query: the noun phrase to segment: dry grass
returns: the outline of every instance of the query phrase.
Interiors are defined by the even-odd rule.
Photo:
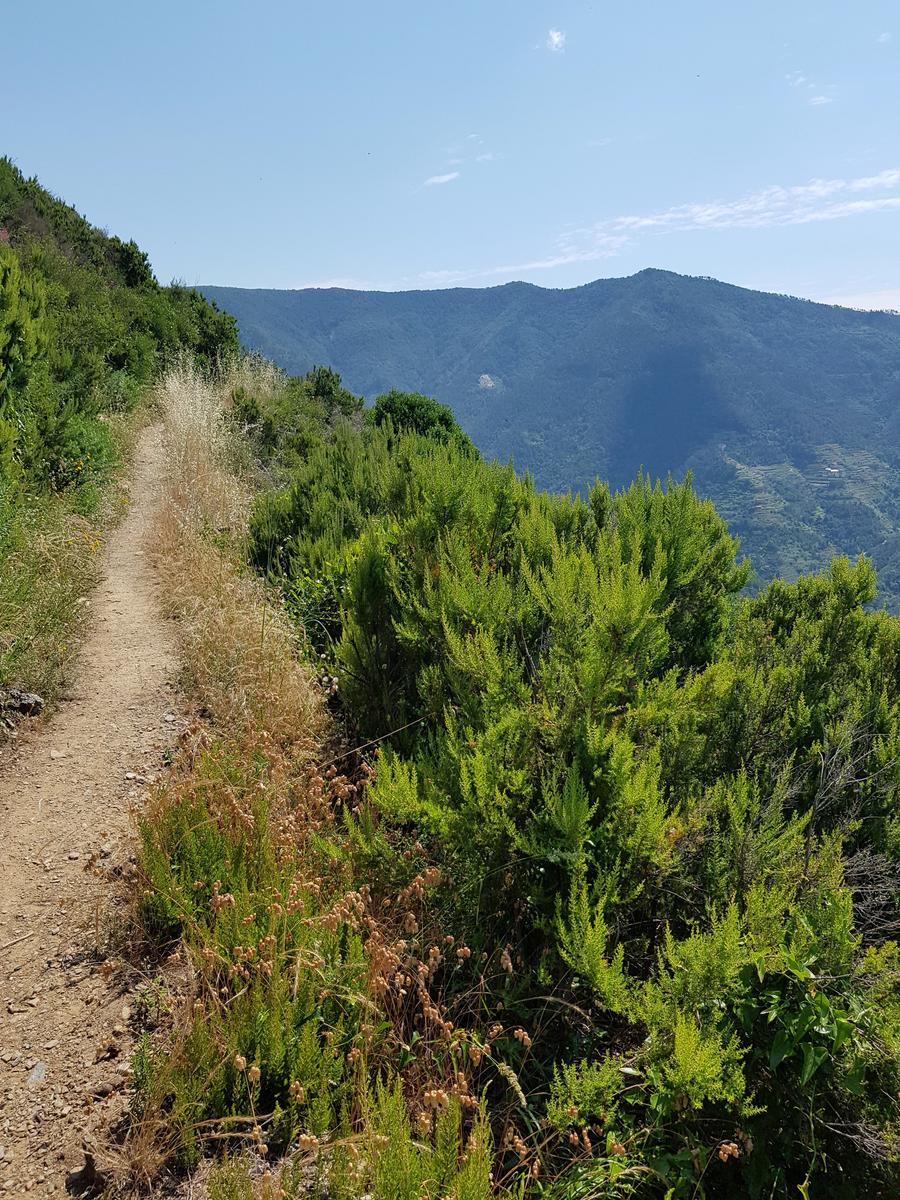
[[[271,388],[279,382],[269,364],[245,359],[216,382],[184,364],[168,372],[158,385],[154,402],[163,422],[166,457],[160,503],[148,545],[163,583],[164,602],[177,623],[184,690],[202,715],[184,734],[181,753],[168,780],[153,796],[142,818],[142,876],[133,900],[136,917],[151,895],[178,892],[166,868],[173,824],[187,841],[210,820],[220,828],[224,846],[237,845],[264,805],[266,838],[281,844],[286,861],[297,853],[303,840],[300,816],[308,810],[308,779],[330,727],[317,683],[300,660],[298,636],[262,584],[246,569],[244,547],[251,492],[241,471],[242,449],[225,416],[228,399],[236,387]],[[160,1051],[153,1081],[144,1090],[124,1138],[104,1150],[104,1167],[121,1191],[145,1189],[178,1154],[179,1129],[166,1104],[170,1069],[189,1076],[198,1055],[197,1032],[220,1006],[217,988],[206,977],[219,973],[218,950],[212,963],[203,955],[216,943],[207,930],[188,920],[178,981],[174,983],[172,1016],[154,1040]],[[158,847],[163,879],[157,894],[151,862]],[[198,801],[206,816],[195,817]]]
[[[215,384],[188,366],[171,371],[160,383],[157,397],[164,419],[167,457],[162,504],[152,543],[171,613],[177,616],[187,690],[210,713],[220,732],[236,738],[258,728],[285,747],[319,739],[327,726],[320,695],[309,671],[298,662],[296,635],[281,611],[270,603],[264,588],[243,566],[243,548],[250,495],[236,471],[241,449],[224,419],[225,398],[234,386],[247,383],[266,368],[251,360],[238,363],[229,379]],[[255,386],[269,386],[271,370]]]

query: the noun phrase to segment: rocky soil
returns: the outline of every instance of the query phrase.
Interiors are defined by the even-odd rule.
[[[162,456],[160,429],[146,429],[137,449],[129,512],[108,539],[103,581],[89,599],[92,611],[89,634],[80,653],[71,692],[53,715],[0,748],[0,1194],[58,1196],[85,1194],[91,1182],[84,1155],[94,1129],[107,1128],[126,1098],[134,1009],[152,997],[152,981],[142,981],[124,964],[117,949],[124,918],[114,905],[116,879],[129,870],[134,809],[161,769],[180,722],[173,708],[176,664],[172,633],[160,611],[156,579],[145,553],[145,531],[153,515]]]

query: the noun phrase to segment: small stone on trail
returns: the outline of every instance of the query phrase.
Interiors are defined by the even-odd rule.
[[[35,1086],[43,1081],[46,1076],[46,1064],[42,1062],[37,1062],[33,1068],[27,1078],[27,1082],[28,1086]]]

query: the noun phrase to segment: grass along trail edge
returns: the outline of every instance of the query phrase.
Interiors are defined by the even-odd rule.
[[[0,966],[3,982],[2,1032],[0,1036],[0,1140],[5,1150],[0,1182],[8,1194],[64,1195],[67,1174],[77,1195],[85,1136],[106,1125],[122,1104],[126,1084],[133,975],[120,971],[110,956],[117,915],[109,912],[109,879],[128,869],[131,824],[129,810],[162,767],[162,756],[175,734],[172,707],[175,664],[169,627],[161,614],[157,582],[145,552],[145,535],[153,516],[163,452],[159,427],[145,428],[135,451],[129,511],[110,535],[103,559],[101,580],[91,596],[87,636],[79,653],[68,700],[22,746],[0,775],[0,832],[4,864],[0,877]]]

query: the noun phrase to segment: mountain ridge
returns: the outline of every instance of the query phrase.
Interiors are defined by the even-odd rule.
[[[879,567],[882,595],[894,607],[900,602],[900,491],[893,482],[900,466],[900,317],[888,311],[859,310],[745,288],[717,280],[648,268],[635,274],[557,290],[517,281],[492,287],[369,293],[347,289],[199,289],[236,317],[244,343],[298,375],[321,363],[337,369],[350,389],[371,398],[393,387],[427,393],[448,404],[481,450],[530,471],[543,488],[584,491],[597,476],[623,487],[642,469],[662,478],[693,472],[698,489],[711,497],[741,538],[761,580],[822,568],[834,553],[871,553]]]
[[[660,277],[713,284],[735,291],[778,299],[796,301],[822,308],[864,314],[900,315],[899,310],[863,308],[820,300],[795,294],[749,287],[708,275],[696,275],[673,271],[667,268],[645,267],[626,275],[616,276],[601,276],[583,283],[560,287],[553,287],[526,280],[512,279],[502,283],[479,286],[459,284],[441,288],[352,288],[333,285],[309,285],[293,288],[215,284],[195,284],[200,292],[293,294],[300,293],[334,293],[346,295],[385,296],[413,296],[459,292],[478,293],[500,292],[507,289],[518,288],[553,294],[582,292],[602,285],[628,282],[647,277]]]

